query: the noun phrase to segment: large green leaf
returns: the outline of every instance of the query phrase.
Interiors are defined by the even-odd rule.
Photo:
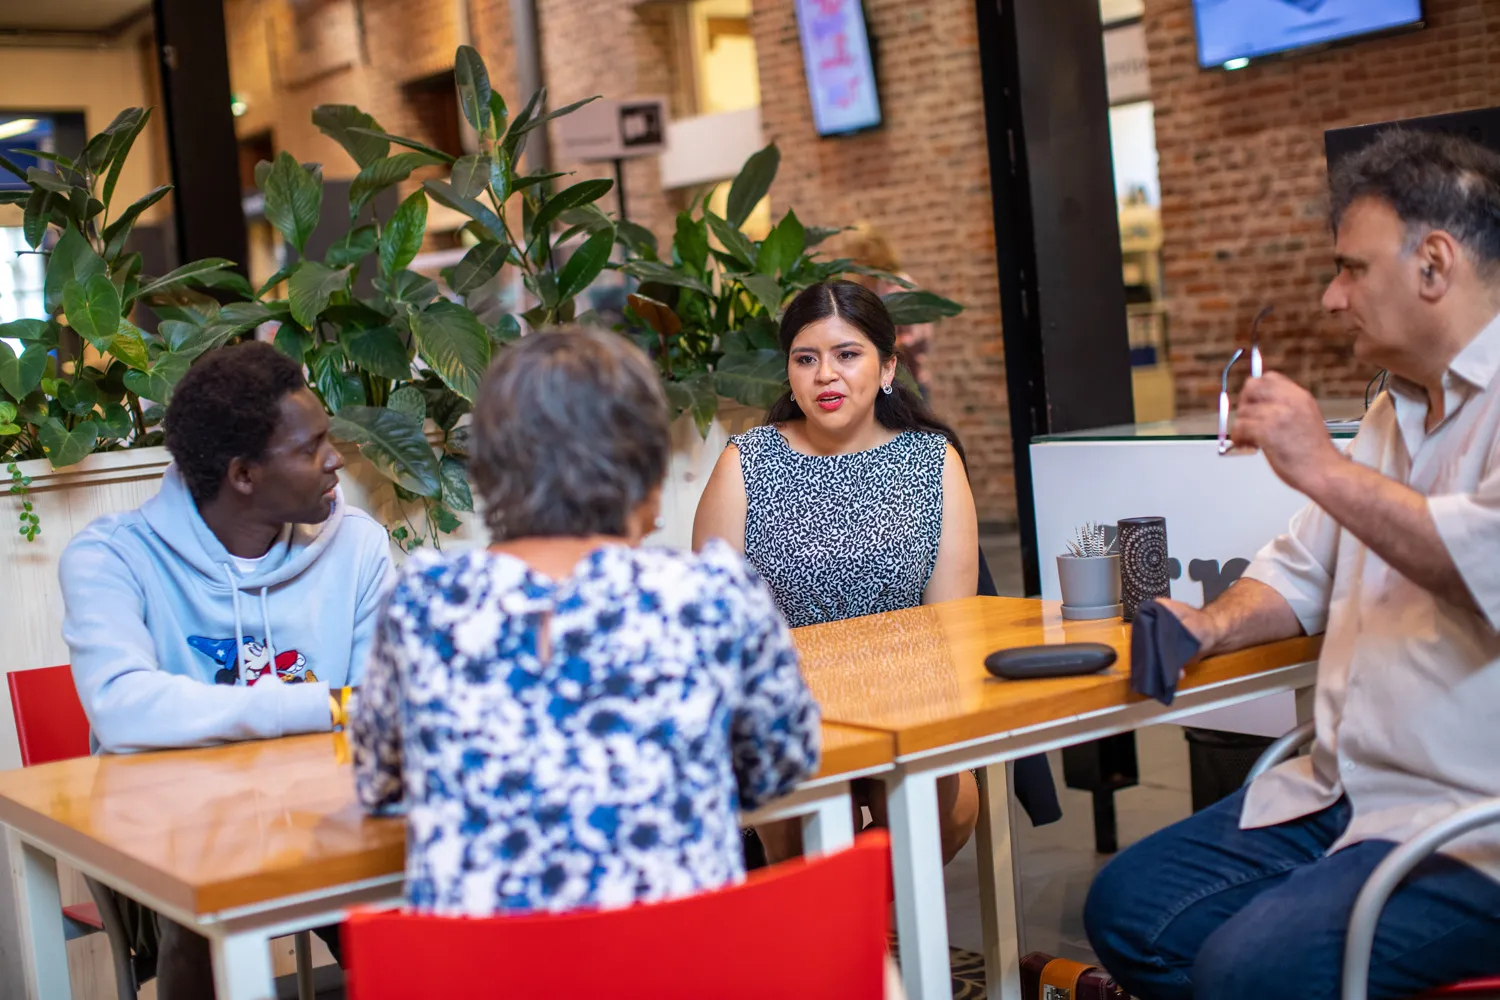
[[[30,247],[34,250],[40,247],[46,231],[53,195],[46,191],[37,189],[32,190],[23,210],[23,236]]]
[[[312,122],[325,134],[337,141],[350,155],[362,169],[386,156],[389,150],[389,141],[371,133],[380,133],[380,127],[373,117],[354,106],[329,104],[316,107],[312,115]]]
[[[421,389],[413,385],[405,385],[391,394],[387,402],[387,406],[392,409],[409,415],[419,421],[426,420],[426,402]]]
[[[36,343],[25,345],[19,357],[5,341],[0,341],[0,387],[15,400],[21,400],[38,387],[46,368],[49,352],[45,345]]]
[[[490,100],[492,91],[486,66],[477,51],[470,45],[459,45],[455,58],[455,77],[461,109],[468,122],[480,133],[486,132],[491,120]]]
[[[518,164],[527,128],[537,108],[545,102],[546,87],[542,87],[535,91],[522,110],[513,119],[505,135],[501,145],[506,162],[514,166]]]
[[[727,219],[735,228],[742,227],[757,204],[768,192],[779,168],[780,154],[777,145],[773,143],[749,157],[740,173],[732,183],[727,202]]]
[[[324,261],[329,267],[339,268],[357,265],[365,258],[375,252],[377,239],[376,227],[370,225],[357,227],[344,235],[329,248]]]
[[[154,293],[170,290],[181,285],[202,285],[209,276],[235,266],[234,262],[223,258],[205,258],[182,266],[158,278],[149,281],[138,290],[137,295],[143,298]]]
[[[92,420],[83,420],[70,430],[57,418],[49,418],[39,427],[38,440],[54,469],[74,465],[92,452],[99,438],[99,428]]]
[[[73,187],[53,172],[39,167],[30,167],[27,172],[27,179],[34,189],[38,188],[66,196],[70,196]]]
[[[545,201],[537,213],[531,227],[528,243],[535,241],[538,234],[546,232],[548,228],[562,213],[594,202],[609,192],[613,186],[613,181],[608,179],[594,179],[580,182],[564,189]]]
[[[419,141],[374,130],[356,128],[350,130],[355,133],[370,135],[401,146],[420,152],[445,163],[451,164],[455,162],[458,157]]]
[[[718,408],[718,395],[713,382],[713,376],[706,372],[698,373],[683,380],[665,382],[664,387],[669,403],[676,414],[686,413],[692,416],[701,434],[706,436]]]
[[[30,342],[45,342],[50,346],[56,346],[57,340],[56,331],[47,320],[24,318],[0,325],[0,339],[17,339]]]
[[[547,123],[565,116],[592,102],[600,99],[599,94],[572,103],[536,118],[529,118],[518,130],[519,135],[524,135]]]
[[[758,408],[769,408],[785,392],[787,376],[787,359],[777,350],[762,349],[751,352],[723,354],[716,367],[713,378],[718,393],[746,405]]]
[[[83,282],[93,275],[106,275],[105,261],[95,253],[86,238],[74,228],[68,227],[63,233],[52,251],[44,282],[44,305],[48,313],[54,313],[63,306],[63,289],[71,281]]]
[[[689,289],[707,295],[712,294],[710,288],[701,280],[695,276],[658,262],[634,261],[625,265],[623,269],[626,273],[644,282],[651,282]]]
[[[480,242],[470,249],[455,267],[451,279],[450,286],[454,292],[462,295],[470,292],[494,278],[504,264],[511,250],[505,243]]]
[[[657,238],[653,232],[642,225],[622,219],[615,222],[617,240],[625,247],[644,259],[653,261],[658,259],[659,255]]]
[[[130,413],[123,405],[117,402],[111,402],[104,405],[103,415],[92,418],[94,423],[99,427],[99,435],[101,439],[114,440],[128,438],[135,429]]]
[[[277,157],[266,179],[264,207],[266,218],[300,254],[304,253],[307,240],[317,225],[321,211],[322,193],[321,170],[307,170],[288,152],[282,151]]]
[[[312,351],[308,361],[312,384],[322,397],[326,407],[332,413],[338,413],[347,405],[365,403],[362,387],[358,378],[346,370],[347,357],[341,345],[333,343],[321,343]]]
[[[412,261],[420,250],[425,232],[427,217],[427,196],[418,190],[402,202],[380,235],[379,244],[379,260],[382,273],[388,276],[396,274],[405,269]]]
[[[121,305],[119,293],[105,273],[92,273],[84,281],[73,280],[66,283],[63,290],[64,312],[70,326],[99,351],[106,350],[119,325],[121,317]]]
[[[160,354],[147,372],[133,370],[125,373],[123,381],[126,389],[142,398],[164,404],[169,401],[172,389],[190,367],[191,359],[176,353]]]
[[[78,415],[90,414],[98,403],[100,395],[97,385],[85,379],[81,378],[74,382],[59,381],[56,387],[55,398],[65,411]]]
[[[777,279],[769,275],[756,273],[739,276],[744,285],[764,307],[769,315],[774,317],[779,315],[784,294],[784,288]]]
[[[569,258],[558,277],[558,291],[561,299],[568,299],[582,292],[599,276],[609,259],[613,248],[615,235],[614,228],[606,228],[597,232],[586,240]]]
[[[140,120],[144,113],[142,108],[135,107],[122,110],[105,130],[91,137],[85,147],[83,159],[89,171],[96,175],[109,163],[111,144],[116,136],[131,129]]]
[[[289,321],[279,324],[274,340],[275,347],[300,365],[305,363],[307,354],[313,346],[313,339],[310,333],[300,327],[295,322]]]
[[[912,325],[936,322],[941,319],[958,315],[964,310],[961,305],[934,293],[925,291],[894,293],[885,297],[884,301],[894,323],[898,326]]]
[[[440,459],[440,475],[442,486],[442,501],[445,506],[457,511],[472,512],[474,508],[471,488],[468,480],[465,463],[451,456],[445,455]]]
[[[106,244],[105,256],[112,259],[119,253],[140,215],[167,195],[172,189],[171,185],[161,185],[136,200],[116,219],[105,228],[101,235]]]
[[[106,131],[114,133],[108,155],[108,169],[102,191],[102,199],[106,207],[110,205],[121,172],[135,141],[150,120],[151,109],[129,109],[122,112]],[[131,110],[136,110],[141,113],[128,128],[116,131]]]
[[[394,380],[403,380],[411,378],[411,364],[406,347],[397,331],[388,325],[365,329],[345,330],[340,337],[340,342],[350,360],[359,367],[382,378]]]
[[[752,241],[742,233],[737,226],[711,212],[705,211],[705,218],[709,227],[725,251],[746,271],[754,269],[757,257],[757,251]]]
[[[142,331],[127,319],[122,318],[114,335],[109,342],[108,353],[134,370],[148,371],[150,362],[149,353]]]
[[[706,271],[709,247],[708,231],[705,222],[693,219],[687,212],[680,212],[677,217],[674,245],[679,260],[693,267],[700,273]]]
[[[762,243],[756,260],[757,270],[763,274],[772,276],[789,274],[804,253],[806,233],[795,212],[789,210],[786,215]]]
[[[412,328],[421,357],[452,390],[472,403],[491,357],[491,344],[487,331],[471,312],[458,303],[438,299],[412,318]]]
[[[486,190],[491,180],[492,160],[486,155],[465,155],[455,163],[451,172],[450,183],[456,197],[465,198],[475,198]]]
[[[293,317],[302,327],[311,329],[316,322],[318,315],[326,309],[334,293],[347,289],[349,273],[347,269],[335,269],[314,261],[302,261],[292,273],[289,284],[289,298]]]
[[[434,180],[424,182],[423,188],[440,204],[463,213],[483,226],[492,240],[499,241],[503,239],[505,228],[498,216],[488,208],[476,200],[460,196],[452,186],[446,182]]]
[[[376,161],[362,169],[351,184],[350,195],[351,220],[357,218],[368,201],[378,192],[407,179],[414,170],[442,162],[439,158],[420,152],[403,152]]]
[[[403,488],[420,496],[434,498],[441,495],[442,485],[438,461],[423,431],[422,422],[408,414],[390,408],[352,405],[344,407],[330,422],[330,431],[334,437],[358,445],[362,454],[384,475]]]

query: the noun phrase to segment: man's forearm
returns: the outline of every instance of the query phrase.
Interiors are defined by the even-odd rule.
[[[1290,604],[1277,590],[1257,580],[1242,578],[1226,590],[1220,597],[1202,610],[1209,623],[1209,635],[1200,637],[1202,644],[1200,656],[1214,655],[1303,635],[1304,631]]]
[[[1391,566],[1414,583],[1460,607],[1477,610],[1477,606],[1438,530],[1424,495],[1365,466],[1342,457],[1307,486],[1307,493],[1325,512]]]

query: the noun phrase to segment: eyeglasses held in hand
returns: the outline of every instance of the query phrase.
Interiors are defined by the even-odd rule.
[[[1246,352],[1237,348],[1222,372],[1219,400],[1218,455],[1243,455],[1254,454],[1259,450],[1252,446],[1234,444],[1229,433],[1231,402],[1229,391],[1229,375],[1234,366]],[[1251,342],[1250,351],[1250,378],[1260,378],[1263,373],[1263,362],[1259,344],[1258,330],[1262,320],[1273,312],[1274,307],[1269,305],[1259,312],[1252,323],[1250,337]]]

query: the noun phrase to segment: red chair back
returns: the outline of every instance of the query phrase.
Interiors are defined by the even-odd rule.
[[[69,665],[16,671],[7,674],[22,763],[26,767],[90,754],[90,727],[77,693]]]
[[[891,878],[888,836],[872,831],[847,850],[810,861],[792,861],[752,875],[746,883],[674,901],[604,911],[466,919],[412,915],[398,911],[353,913],[342,931],[349,1000],[428,1000],[470,998],[608,997],[612,1000],[769,1000],[881,1000],[884,988],[884,963]]]

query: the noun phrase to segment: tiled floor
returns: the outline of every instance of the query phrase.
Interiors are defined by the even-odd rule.
[[[1082,906],[1093,876],[1110,858],[1094,853],[1091,795],[1063,787],[1060,754],[1049,755],[1063,810],[1060,822],[1034,829],[1023,820],[1016,837],[1021,850],[1022,894],[1025,933],[1024,948],[1081,960],[1093,961],[1082,927]],[[1119,840],[1122,848],[1190,814],[1188,749],[1180,727],[1163,724],[1137,733],[1140,785],[1116,793]],[[972,842],[945,870],[950,940],[953,946],[982,952],[977,862]]]

